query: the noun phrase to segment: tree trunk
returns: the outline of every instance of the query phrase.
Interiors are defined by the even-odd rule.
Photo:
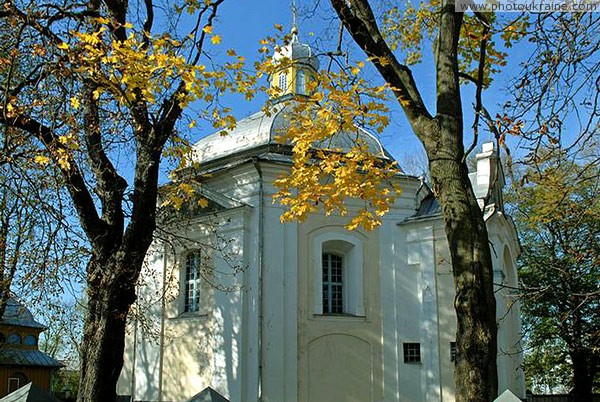
[[[497,375],[496,352],[497,348],[496,309],[492,283],[493,279],[492,264],[487,232],[480,209],[471,187],[466,165],[454,154],[452,158],[430,156],[430,167],[435,191],[443,210],[446,233],[450,248],[456,293],[455,302],[457,321],[457,355],[455,369],[456,401],[483,402],[493,401],[497,395]]]
[[[599,362],[597,360],[593,351],[584,349],[577,349],[569,352],[572,361],[573,373],[573,388],[572,393],[574,398],[574,402],[587,402],[593,400],[593,382]]]
[[[84,335],[81,350],[81,359],[82,363],[80,385],[78,396],[78,402],[104,402],[116,400],[116,386],[124,360],[125,332],[127,315],[131,306],[136,299],[135,284],[139,275],[139,268],[135,268],[142,265],[110,257],[106,263],[100,263],[92,259],[89,264],[88,271],[88,310],[85,318]]]
[[[497,372],[496,365],[497,333],[492,265],[487,232],[482,214],[472,189],[464,156],[462,110],[458,64],[458,45],[462,23],[463,14],[455,11],[454,0],[442,0],[435,54],[436,70],[436,116],[431,116],[424,103],[409,67],[400,63],[388,46],[377,25],[377,19],[374,15],[368,0],[330,0],[339,17],[356,42],[366,54],[391,88],[404,111],[415,133],[423,144],[427,153],[435,192],[443,211],[446,233],[450,248],[456,292],[455,305],[457,320],[457,361],[455,370],[456,402],[491,402],[497,397]]]

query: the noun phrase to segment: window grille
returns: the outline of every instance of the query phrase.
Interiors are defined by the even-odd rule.
[[[279,88],[282,90],[280,91],[286,92],[287,88],[287,74],[284,72],[279,75]]]
[[[323,314],[340,314],[344,312],[343,299],[343,262],[342,257],[331,253],[324,253],[322,257],[322,264],[323,304]]]
[[[404,363],[421,363],[420,343],[403,343]]]
[[[451,362],[456,362],[457,352],[457,347],[456,342],[450,342],[450,358]]]
[[[198,251],[187,254],[186,258],[185,281],[185,295],[184,312],[195,312],[199,311],[200,299],[200,279],[201,255],[199,251]]]

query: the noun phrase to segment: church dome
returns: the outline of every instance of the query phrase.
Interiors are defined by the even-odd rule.
[[[279,104],[276,110],[268,114],[262,111],[238,121],[235,129],[231,131],[226,135],[222,135],[218,132],[204,137],[193,145],[193,160],[202,163],[219,160],[226,157],[247,155],[255,156],[265,153],[281,153],[286,148],[290,151],[291,145],[283,143],[277,138],[283,135],[290,122],[294,101]],[[327,149],[342,152],[347,152],[351,150],[358,140],[367,146],[371,153],[383,159],[393,160],[392,156],[388,153],[377,138],[363,129],[356,127],[356,131],[339,133],[320,144],[316,144],[316,148]]]
[[[307,91],[306,82],[314,80],[319,66],[319,61],[312,48],[298,40],[297,29],[294,24],[289,43],[279,49],[273,57],[275,61],[286,59],[291,62],[280,63],[280,68],[273,73],[270,78],[272,87],[278,88],[280,93],[270,101],[275,105],[268,112],[260,111],[238,121],[235,128],[225,135],[215,133],[203,138],[193,146],[193,160],[200,163],[211,162],[234,156],[239,157],[254,157],[267,154],[291,155],[291,145],[282,143],[279,138],[284,135],[290,126],[294,108],[299,99],[306,99]],[[378,139],[363,129],[356,126],[355,130],[338,133],[334,136],[314,145],[318,149],[330,150],[336,152],[348,152],[359,142],[365,145],[371,154],[386,160],[394,160],[384,148]],[[319,107],[315,103],[315,110]]]
[[[290,43],[287,44],[280,48],[273,56],[273,60],[278,61],[284,59],[288,59],[294,63],[299,63],[307,65],[311,67],[316,71],[319,69],[319,61],[311,47],[308,44],[302,43],[298,40],[297,28],[293,27],[291,36],[292,35]]]

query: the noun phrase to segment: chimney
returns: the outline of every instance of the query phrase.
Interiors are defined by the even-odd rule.
[[[501,167],[499,157],[497,152],[494,148],[494,142],[482,143],[482,152],[476,155],[477,163],[476,168],[475,193],[478,199],[478,203],[482,209],[488,204],[496,202],[501,202],[500,193],[505,184],[504,177]]]

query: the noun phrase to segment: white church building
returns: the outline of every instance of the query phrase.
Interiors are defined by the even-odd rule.
[[[209,204],[207,208],[191,208],[162,222],[140,284],[138,309],[132,318],[126,345],[125,364],[118,385],[118,394],[131,396],[132,401],[187,401],[209,386],[213,389],[203,397],[218,393],[232,402],[454,402],[454,345],[456,331],[452,266],[440,208],[430,189],[419,178],[401,173],[394,178],[403,191],[376,231],[345,230],[349,218],[315,213],[304,222],[279,223],[283,208],[272,201],[273,181],[291,167],[290,148],[275,139],[289,120],[286,103],[305,93],[305,84],[319,66],[309,46],[299,42],[295,34],[282,53],[294,62],[273,75],[272,82],[284,89],[278,112],[268,115],[261,111],[239,121],[235,130],[224,137],[217,133],[201,139],[194,147],[202,179],[198,191]],[[487,226],[492,252],[497,304],[499,393],[507,389],[524,399],[524,377],[521,367],[519,310],[510,289],[517,286],[516,267],[519,246],[514,226],[504,212],[502,197],[503,177],[496,151],[491,143],[484,144],[471,177]],[[359,130],[335,138],[337,148],[347,149],[351,136],[358,137],[383,159],[392,158],[375,137]]]

